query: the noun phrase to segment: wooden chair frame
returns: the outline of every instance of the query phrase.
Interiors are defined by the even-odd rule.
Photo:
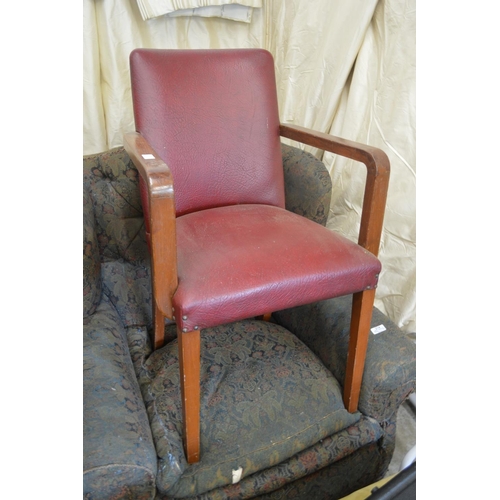
[[[147,186],[150,218],[150,248],[151,254],[154,326],[153,341],[154,350],[164,345],[165,317],[175,321],[175,312],[172,306],[172,299],[178,284],[177,267],[175,211],[173,178],[168,167],[139,133],[134,132],[124,135],[124,146]],[[376,256],[379,251],[390,172],[390,164],[387,155],[380,149],[297,126],[280,124],[280,136],[364,163],[367,170],[358,244]],[[188,331],[178,331],[180,374],[184,425],[184,442],[187,461],[191,463],[199,461],[200,453],[200,330]],[[353,294],[353,300],[349,343],[343,397],[345,406],[350,413],[357,410],[365,360],[375,293],[375,288]]]

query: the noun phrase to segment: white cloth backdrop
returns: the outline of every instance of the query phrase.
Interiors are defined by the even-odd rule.
[[[407,332],[416,332],[416,287],[415,272],[416,246],[415,61],[415,0],[262,0],[262,8],[252,8],[251,22],[240,22],[221,17],[203,17],[195,15],[176,17],[161,15],[144,21],[137,0],[84,0],[83,111],[83,154],[96,153],[123,144],[123,132],[134,130],[128,63],[128,57],[133,48],[217,48],[264,47],[274,54],[281,120],[380,147],[387,153],[391,161],[391,178],[380,257],[383,269],[376,297],[376,305]],[[365,174],[364,165],[307,148],[325,162],[334,182],[334,193],[328,226],[356,240]],[[164,0],[158,4],[172,3]]]
[[[175,17],[184,16],[218,17],[226,19],[230,19],[243,22],[251,22],[253,8],[262,8],[262,0],[137,0],[137,1],[143,20],[145,20],[164,15]]]

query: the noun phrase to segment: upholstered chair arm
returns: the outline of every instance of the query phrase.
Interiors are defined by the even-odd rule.
[[[157,457],[148,417],[129,352],[126,332],[115,308],[107,298],[103,297],[98,307],[83,327],[83,498],[102,499],[153,499],[155,492],[155,483],[157,472]]]
[[[177,270],[176,235],[174,193],[172,176],[168,167],[159,157],[142,135],[133,131],[124,135],[124,147],[138,171],[143,181],[147,191],[147,206],[144,206],[144,215],[150,236],[149,242],[151,255],[153,295],[156,301],[156,305],[165,316],[172,319],[172,297],[178,285]]]
[[[102,289],[101,268],[101,264],[96,229],[96,225],[92,201],[88,184],[84,182],[83,199],[83,316],[85,320],[94,313],[101,299]]]
[[[332,184],[330,175],[324,164],[312,154],[292,146],[282,144],[282,155],[285,185],[285,205],[286,209],[320,224],[325,226],[328,218],[332,191]]]
[[[387,155],[380,149],[307,129],[299,126],[281,124],[280,129],[281,136],[364,163],[367,168],[367,172],[358,244],[374,254],[378,255],[383,223],[390,171],[390,164]]]
[[[364,414],[374,418],[382,423],[392,419],[403,401],[416,389],[416,345],[404,332],[378,309],[374,307],[371,324],[371,328],[382,326],[386,329],[377,335],[370,332],[358,408]],[[320,359],[339,381],[345,380],[346,362],[348,349],[352,296],[345,296],[273,313],[273,318],[303,341]]]

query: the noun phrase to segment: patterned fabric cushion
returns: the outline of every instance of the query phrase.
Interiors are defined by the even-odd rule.
[[[185,460],[182,445],[182,425],[177,340],[151,354],[141,366],[135,365],[149,417],[159,460],[157,486],[161,493],[178,498],[199,495],[219,487],[232,484],[232,473],[242,467],[242,478],[280,463],[313,445],[319,440],[343,430],[360,420],[360,413],[350,414],[343,407],[340,385],[305,345],[289,332],[275,324],[248,320],[202,331],[201,400],[201,461],[188,467]],[[308,413],[304,408],[315,409]]]
[[[378,479],[384,457],[378,440],[383,435],[380,426],[373,419],[362,417],[360,421],[334,435],[319,441],[313,446],[276,465],[247,477],[237,484],[225,486],[195,497],[190,497],[191,500],[228,500],[252,498],[282,500],[294,498],[302,500],[328,499],[339,498],[346,492],[350,492],[357,488],[353,482],[361,477],[368,482],[373,482]],[[160,495],[154,500],[174,500],[173,498]],[[319,485],[325,486],[325,491],[319,495]],[[324,476],[322,480],[314,480],[315,476]],[[312,483],[308,488],[307,483]]]

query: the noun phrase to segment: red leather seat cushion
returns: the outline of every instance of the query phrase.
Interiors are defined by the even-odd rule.
[[[177,217],[178,272],[179,285],[173,301],[176,320],[181,329],[205,328],[303,304],[352,293],[376,286],[381,265],[375,256],[349,240],[305,218],[278,207],[266,205],[236,205],[210,209]]]

